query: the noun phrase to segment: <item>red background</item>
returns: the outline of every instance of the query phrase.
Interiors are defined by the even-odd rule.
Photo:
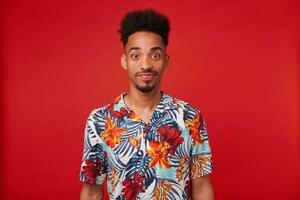
[[[89,112],[94,108],[107,104],[115,97],[127,89],[127,75],[121,68],[119,63],[122,47],[117,31],[121,19],[128,10],[148,7],[155,8],[169,16],[172,28],[168,50],[171,56],[171,64],[165,74],[163,85],[163,90],[194,105],[202,111],[207,123],[209,136],[214,158],[215,169],[212,178],[216,199],[229,200],[289,199],[300,199],[299,122],[299,1],[295,0],[203,1],[116,1],[57,1],[11,0],[1,2],[1,76],[1,199],[14,200],[24,199],[35,200],[78,199],[81,186],[79,179],[79,170],[81,162],[84,126]]]

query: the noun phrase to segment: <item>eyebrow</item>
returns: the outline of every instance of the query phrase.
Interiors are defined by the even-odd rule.
[[[163,51],[161,47],[153,47],[149,50],[153,51],[158,50]],[[141,48],[139,47],[131,47],[128,52],[128,53],[133,50],[141,50]]]
[[[161,47],[154,47],[149,50],[153,51],[158,50],[163,51]]]
[[[136,47],[132,47],[127,51],[129,52],[133,50],[140,50],[142,48]]]

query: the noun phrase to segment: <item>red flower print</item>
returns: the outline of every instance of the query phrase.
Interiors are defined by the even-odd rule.
[[[143,182],[145,177],[140,175],[138,172],[135,172],[132,179],[128,179],[124,180],[122,184],[125,187],[122,189],[122,193],[123,191],[125,197],[129,200],[133,199],[137,199],[137,195],[141,192],[145,192],[145,190],[143,188]]]
[[[114,110],[114,105],[116,104],[110,104],[108,107],[109,112],[110,112],[112,117],[119,118],[121,118],[127,115],[128,115],[128,111],[123,107],[121,107],[120,111],[118,111]]]
[[[186,181],[185,186],[185,188],[184,188],[186,192],[188,199],[191,199],[191,180],[187,180],[189,181]]]
[[[97,157],[96,160],[85,160],[85,162],[86,166],[83,166],[83,173],[85,177],[85,181],[88,183],[95,184],[96,182],[96,177],[101,175],[100,174],[101,165],[99,157]]]
[[[119,110],[121,111],[114,111],[112,112],[112,116],[117,118],[121,118],[127,115],[128,114],[127,110],[123,107]]]
[[[181,136],[180,138],[181,132],[181,131],[176,128],[171,127],[167,125],[159,127],[157,131],[160,136],[161,141],[152,141],[149,143],[150,147],[147,151],[151,158],[149,165],[150,168],[156,165],[156,163],[158,163],[161,168],[163,165],[167,168],[170,168],[171,166],[168,160],[168,154],[174,155],[177,147],[179,145],[183,142],[183,138]]]
[[[171,155],[174,155],[177,147],[179,145],[183,142],[183,138],[179,136],[181,136],[181,132],[179,129],[168,126],[170,125],[166,125],[158,128],[158,130],[157,130],[161,138],[161,142],[165,142],[169,144],[170,145],[170,149],[169,147],[168,152],[170,152]]]

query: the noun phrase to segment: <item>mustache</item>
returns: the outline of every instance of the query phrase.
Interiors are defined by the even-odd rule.
[[[148,70],[144,71],[141,71],[136,73],[136,76],[146,75],[149,74],[154,75],[158,75],[158,72],[153,70]]]

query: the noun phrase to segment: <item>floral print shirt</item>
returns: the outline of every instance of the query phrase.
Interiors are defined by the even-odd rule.
[[[191,180],[212,173],[212,156],[210,148],[206,129],[206,125],[201,112],[187,103],[162,92],[160,101],[155,110],[149,123],[145,123],[141,118],[125,105],[123,97],[127,94],[124,92],[111,103],[103,107],[93,110],[88,117],[85,130],[83,158],[80,173],[80,180],[83,182],[101,185],[105,180],[107,183],[107,188],[110,199],[117,200],[133,200],[137,199],[150,200],[179,200],[191,199]]]

